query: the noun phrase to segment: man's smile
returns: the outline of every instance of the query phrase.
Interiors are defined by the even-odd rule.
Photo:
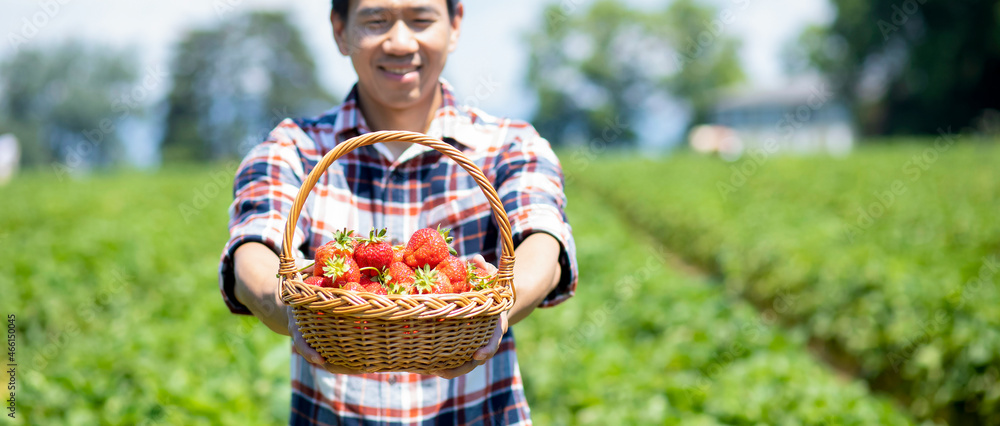
[[[408,73],[417,71],[422,67],[418,66],[379,66],[379,69],[393,74],[404,75]]]

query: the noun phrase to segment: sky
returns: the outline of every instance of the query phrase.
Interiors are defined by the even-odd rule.
[[[253,9],[288,9],[316,57],[322,83],[338,96],[344,95],[356,79],[349,60],[340,55],[333,43],[329,21],[330,2],[317,0],[187,0],[159,1],[109,0],[20,0],[6,3],[0,19],[0,31],[5,39],[0,44],[0,58],[13,54],[17,49],[32,46],[42,47],[69,39],[92,40],[123,48],[135,48],[149,74],[157,74],[168,68],[171,48],[186,30],[209,26],[220,19]],[[455,87],[461,101],[477,105],[490,114],[528,119],[534,110],[535,102],[525,83],[527,56],[525,34],[542,23],[542,11],[547,1],[517,0],[499,1],[465,0],[465,18],[458,49],[451,56],[444,75]],[[788,80],[782,73],[780,50],[807,25],[828,22],[833,16],[833,9],[826,0],[710,0],[710,4],[733,11],[734,21],[722,28],[723,32],[741,40],[743,48],[740,59],[752,87],[779,87]],[[591,0],[558,0],[565,10],[582,12]],[[656,7],[666,2],[647,0],[626,0],[637,7]],[[170,90],[167,82],[153,88],[152,100]],[[15,36],[25,43],[14,46]]]

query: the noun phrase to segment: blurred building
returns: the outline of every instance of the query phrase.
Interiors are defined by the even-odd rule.
[[[843,156],[853,148],[856,136],[850,112],[844,103],[836,99],[828,83],[818,78],[801,78],[781,88],[742,90],[723,94],[710,113],[709,122],[715,130],[701,135],[717,135],[726,139],[718,142],[727,150],[718,150],[723,156],[738,157],[742,151],[757,148],[786,153],[825,153]],[[692,132],[692,147],[696,142],[694,138],[696,132]],[[719,130],[719,128],[729,129],[732,133]],[[703,145],[712,143],[700,141]]]
[[[20,152],[18,140],[13,134],[0,134],[0,186],[6,183],[16,175],[20,160]]]

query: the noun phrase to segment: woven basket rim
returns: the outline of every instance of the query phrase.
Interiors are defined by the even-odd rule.
[[[484,315],[495,315],[510,308],[513,304],[513,296],[507,287],[496,287],[460,293],[400,295],[396,294],[383,295],[367,292],[358,292],[336,288],[316,287],[294,278],[286,285],[295,290],[282,293],[282,301],[288,306],[305,308],[313,312],[356,318],[378,318],[398,320],[411,319],[456,318],[471,318]],[[367,312],[371,310],[381,311],[376,314]],[[442,305],[434,309],[433,305]]]

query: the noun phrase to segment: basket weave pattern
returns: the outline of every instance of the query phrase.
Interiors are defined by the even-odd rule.
[[[365,372],[394,371],[430,371],[455,368],[472,359],[474,352],[486,344],[493,332],[500,314],[510,309],[516,298],[512,281],[514,256],[509,220],[497,193],[478,167],[452,146],[422,134],[410,132],[372,132],[347,140],[328,152],[306,178],[296,197],[285,227],[279,270],[279,289],[282,301],[292,307],[296,323],[306,342],[330,363]],[[336,159],[357,148],[375,143],[392,141],[417,143],[435,149],[459,164],[472,176],[486,196],[498,225],[502,252],[496,284],[490,289],[458,294],[395,295],[380,295],[307,285],[297,270],[291,249],[296,223],[306,199],[320,177]]]

